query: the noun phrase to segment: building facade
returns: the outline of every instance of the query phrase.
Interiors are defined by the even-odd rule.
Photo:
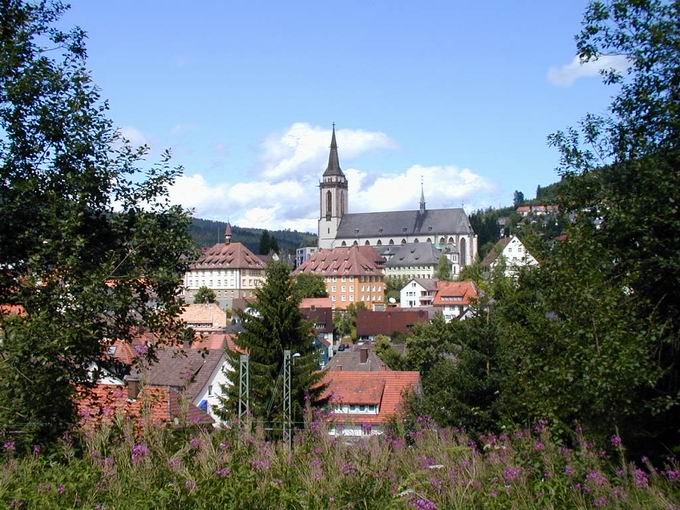
[[[204,286],[214,291],[218,302],[222,308],[231,308],[233,299],[253,297],[256,289],[265,283],[265,263],[241,243],[231,243],[232,227],[227,223],[224,243],[219,243],[207,249],[203,253],[190,267],[184,278],[183,294],[186,302],[193,302],[197,290]]]
[[[327,293],[333,309],[345,309],[352,303],[362,302],[370,309],[383,308],[385,303],[385,287],[383,270],[377,261],[381,258],[376,250],[370,247],[351,246],[322,250],[311,256],[309,260],[297,268],[293,274],[309,273],[321,275],[324,279]]]
[[[504,274],[507,278],[516,276],[522,267],[535,267],[539,265],[538,262],[515,235],[500,239],[487,255],[482,262],[482,266],[490,270],[494,269],[501,263],[505,264]]]
[[[320,210],[318,224],[318,243],[320,250],[353,245],[370,246],[397,245],[411,243],[430,243],[441,249],[448,248],[449,252],[458,252],[461,267],[473,263],[477,255],[477,236],[474,232],[465,211],[461,208],[439,209],[427,209],[422,189],[419,210],[364,213],[349,213],[347,180],[340,167],[334,127],[333,129],[328,166],[323,174],[320,186]]]

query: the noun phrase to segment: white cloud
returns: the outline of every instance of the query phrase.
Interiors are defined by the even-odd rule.
[[[559,86],[570,86],[577,80],[584,77],[594,76],[599,75],[602,70],[614,69],[619,72],[626,72],[631,65],[626,56],[619,55],[612,56],[601,56],[596,60],[581,62],[578,56],[574,57],[571,63],[559,67],[555,66],[550,67],[547,74],[548,81],[553,84]]]
[[[127,126],[119,129],[121,136],[128,140],[133,147],[138,147],[144,145],[150,145],[148,138],[139,130],[131,126]]]
[[[263,142],[262,175],[269,179],[279,179],[294,175],[298,175],[323,170],[328,153],[331,136],[331,130],[322,128],[305,123],[295,123],[284,132],[270,136]],[[383,132],[362,130],[340,129],[336,131],[341,158],[341,166],[343,158],[353,158],[371,150],[393,148],[398,145]]]
[[[256,169],[254,179],[237,182],[210,182],[200,173],[187,174],[180,177],[171,189],[171,201],[193,209],[198,217],[231,221],[238,226],[274,229],[289,229],[316,232],[319,202],[318,181],[325,166],[330,133],[299,122],[286,131],[289,135],[305,133],[315,140],[319,132],[324,133],[317,141],[300,143],[290,151],[286,149],[285,136],[270,137],[263,145],[262,167]],[[470,169],[461,169],[453,165],[431,166],[414,165],[400,173],[381,173],[348,167],[344,170],[349,182],[349,200],[350,212],[417,209],[420,196],[420,183],[422,175],[428,208],[459,207],[464,201],[467,209],[472,205],[486,205],[483,197],[495,192],[493,184]],[[337,133],[341,159],[355,156],[375,147],[393,147],[394,143],[384,134],[357,130],[342,130]]]

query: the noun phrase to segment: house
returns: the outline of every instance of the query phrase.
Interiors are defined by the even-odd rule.
[[[505,264],[504,276],[509,277],[516,276],[521,267],[534,267],[539,265],[537,260],[531,255],[519,239],[515,235],[503,238],[499,240],[482,261],[481,265],[491,271],[503,261]]]
[[[242,243],[231,243],[232,229],[231,225],[227,224],[225,231],[225,242],[216,244],[204,250],[201,256],[191,264],[189,270],[185,275],[183,285],[183,296],[187,302],[192,302],[198,289],[204,286],[214,291],[219,305],[224,308],[231,308],[234,299],[252,297],[255,290],[263,284],[265,279],[265,263]]]
[[[528,216],[531,212],[531,207],[530,205],[526,205],[524,206],[520,206],[516,208],[516,212],[522,216],[524,217]]]
[[[349,304],[362,302],[370,308],[383,308],[385,301],[385,287],[383,270],[380,262],[382,258],[376,250],[370,247],[352,246],[321,250],[311,256],[309,260],[297,268],[293,274],[307,273],[322,275],[327,293],[331,301],[332,308],[344,310]]]
[[[390,256],[385,265],[385,277],[408,278],[421,278],[419,279],[435,278],[439,265],[440,258],[444,252],[431,243],[408,243],[395,247],[387,247],[386,253]],[[447,258],[452,266],[452,274],[457,274],[460,270],[457,262],[458,258],[457,253],[447,252]]]
[[[225,350],[221,349],[207,350],[207,354],[203,349],[188,349],[164,348],[156,352],[157,361],[146,366],[133,369],[132,375],[137,377],[148,387],[168,387],[184,396],[191,403],[210,415],[216,422],[220,420],[215,411],[220,404],[219,400],[223,395],[222,386],[228,384],[227,373],[231,369]]]
[[[329,434],[336,436],[358,437],[382,434],[389,419],[396,415],[400,410],[405,397],[410,392],[420,393],[421,389],[420,373],[416,371],[380,371],[368,372],[346,371],[325,371],[323,382],[327,385],[322,396],[329,399],[328,408]]]
[[[310,246],[308,247],[296,248],[295,265],[296,268],[306,262],[312,255],[318,251],[318,248],[315,246]]]
[[[333,356],[334,352],[334,328],[332,312],[332,304],[330,298],[307,298],[302,300],[299,306],[303,316],[306,320],[312,323],[315,335],[315,345],[322,351],[321,360],[321,367],[325,366]]]
[[[469,316],[469,310],[471,303],[479,297],[479,290],[474,282],[470,281],[439,281],[437,285],[437,290],[433,302],[434,308],[442,313],[447,323],[454,319],[463,320]]]
[[[421,323],[427,323],[429,319],[428,311],[422,310],[402,310],[395,307],[385,311],[379,311],[359,310],[357,314],[357,335],[359,339],[373,341],[377,335],[393,336],[398,333],[406,335],[410,333],[414,325]]]
[[[215,303],[202,303],[198,304],[190,304],[185,306],[180,317],[187,325],[197,331],[207,331],[219,329],[226,327],[227,323],[226,313]]]
[[[418,307],[431,306],[436,292],[438,280],[427,278],[412,278],[400,291],[400,308],[413,308]]]
[[[98,384],[91,388],[83,388],[78,392],[77,405],[80,426],[86,430],[112,424],[118,417],[134,421],[135,429],[140,432],[145,424],[176,427],[207,426],[213,425],[214,421],[210,416],[187,400],[175,390],[168,387],[140,387],[139,379],[129,378],[124,383],[108,384]]]
[[[361,342],[341,351],[339,350],[330,361],[326,367],[326,370],[335,371],[360,371],[364,372],[377,371],[390,371],[389,367],[381,360],[368,344]]]

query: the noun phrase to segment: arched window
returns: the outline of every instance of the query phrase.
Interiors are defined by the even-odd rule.
[[[393,239],[390,239],[389,244],[389,245],[393,245],[395,244]]]
[[[344,197],[344,193],[342,190],[340,193],[340,216],[343,216],[345,211],[344,210],[344,206],[345,202]]]
[[[346,247],[347,245],[345,241],[343,241],[341,245],[342,247]]]
[[[382,245],[382,241],[380,240],[378,240],[377,243],[378,246],[381,246]]]
[[[406,239],[402,239],[401,242],[402,245],[407,243]]]
[[[455,241],[453,237],[449,237],[448,243],[451,244],[455,244]]]
[[[419,241],[417,237],[414,241],[414,243],[419,243]]]
[[[444,237],[442,237],[439,239],[439,243],[443,245],[444,243],[445,245],[446,241]]]
[[[353,242],[353,246],[358,246],[358,242],[356,240]]]
[[[428,237],[426,242],[428,243],[432,243],[432,239]]]
[[[461,237],[459,245],[461,266],[465,266],[467,264],[466,249],[466,242],[465,238]]]
[[[326,192],[326,216],[329,220],[332,215],[332,194],[330,190]]]
[[[365,243],[366,246],[370,246],[370,244],[369,240],[366,240]]]

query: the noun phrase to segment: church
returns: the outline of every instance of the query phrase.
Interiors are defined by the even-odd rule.
[[[431,243],[444,252],[456,255],[461,267],[473,263],[477,256],[477,237],[463,208],[435,209],[427,209],[422,188],[420,202],[418,210],[363,213],[349,213],[348,192],[348,182],[340,167],[334,126],[333,129],[328,165],[320,183],[320,211],[318,223],[318,248],[323,249],[355,245],[376,247],[380,252],[385,246],[415,243]]]

